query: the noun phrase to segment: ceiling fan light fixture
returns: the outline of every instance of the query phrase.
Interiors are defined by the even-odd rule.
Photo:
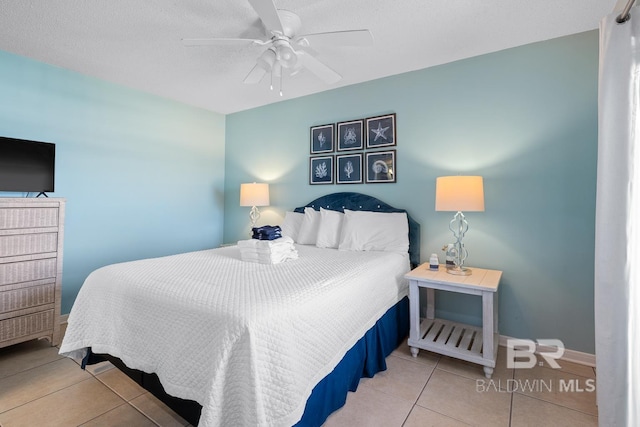
[[[270,71],[277,59],[277,55],[275,50],[272,48],[268,48],[270,49],[265,50],[257,60],[258,65],[267,71]]]
[[[285,68],[291,68],[295,66],[298,60],[296,52],[292,48],[287,42],[280,42],[275,44],[276,54],[276,58],[279,63]]]

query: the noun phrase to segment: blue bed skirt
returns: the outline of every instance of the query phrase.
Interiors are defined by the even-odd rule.
[[[408,334],[409,330],[409,308],[408,297],[406,297],[397,304],[389,309],[377,322],[346,354],[333,371],[317,384],[307,402],[303,416],[296,426],[319,426],[323,424],[331,413],[340,408],[345,404],[348,391],[356,391],[361,377],[372,377],[378,372],[386,370],[386,357],[401,344]]]
[[[340,408],[345,404],[348,391],[356,391],[361,377],[372,377],[378,372],[386,370],[386,358],[409,334],[409,299],[405,297],[385,313],[345,355],[332,372],[319,382],[314,388],[308,400],[301,420],[294,425],[302,427],[321,426],[332,412]],[[157,397],[192,424],[196,425],[200,416],[201,407],[197,402],[180,399],[166,394],[156,375],[130,369],[114,356],[93,354],[90,348],[82,364],[83,369],[88,364],[97,363],[106,359],[110,361],[139,384]]]

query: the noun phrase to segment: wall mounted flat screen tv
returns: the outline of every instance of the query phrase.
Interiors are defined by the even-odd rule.
[[[54,192],[55,162],[55,144],[51,143],[31,141],[4,137],[0,137],[0,191],[15,192]]]

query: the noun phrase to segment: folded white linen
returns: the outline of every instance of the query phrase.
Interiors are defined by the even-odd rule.
[[[268,241],[253,239],[238,241],[238,246],[240,250],[241,259],[244,261],[255,262],[266,264],[276,264],[291,259],[297,259],[298,255],[292,239],[286,236],[281,238]]]
[[[293,250],[286,253],[278,254],[258,254],[246,252],[241,251],[241,260],[249,262],[255,262],[265,264],[277,264],[285,261],[290,260],[298,259],[298,255],[297,251]]]
[[[263,240],[255,239],[241,240],[237,242],[238,246],[241,248],[251,247],[256,248],[272,248],[282,246],[292,246],[294,242],[292,238],[287,236],[282,237],[277,239],[271,240]]]
[[[297,251],[293,245],[291,247],[287,247],[267,249],[245,248],[239,248],[241,253],[267,256],[274,255],[280,255],[285,254]]]
[[[240,248],[241,252],[260,254],[265,254],[269,255],[274,254],[279,254],[286,253],[291,251],[295,251],[295,247],[293,245],[289,246],[285,246],[275,247],[267,249],[259,248]]]

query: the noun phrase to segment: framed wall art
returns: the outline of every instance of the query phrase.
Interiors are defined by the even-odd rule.
[[[313,154],[326,153],[333,152],[335,148],[334,139],[335,129],[334,124],[326,124],[328,125],[315,126],[310,128],[310,153]]]
[[[309,170],[309,183],[313,185],[316,184],[333,184],[334,180],[334,156],[330,155],[331,156],[320,156],[310,157]]]
[[[336,184],[356,184],[363,183],[362,163],[363,159],[363,153],[353,154],[336,155]]]
[[[395,150],[391,150],[387,151],[366,152],[366,183],[395,183],[397,172],[395,162]]]
[[[396,113],[368,118],[366,120],[366,148],[376,148],[396,145]]]
[[[337,125],[337,151],[360,150],[364,148],[363,133],[364,121],[361,119],[352,121],[340,122]]]

